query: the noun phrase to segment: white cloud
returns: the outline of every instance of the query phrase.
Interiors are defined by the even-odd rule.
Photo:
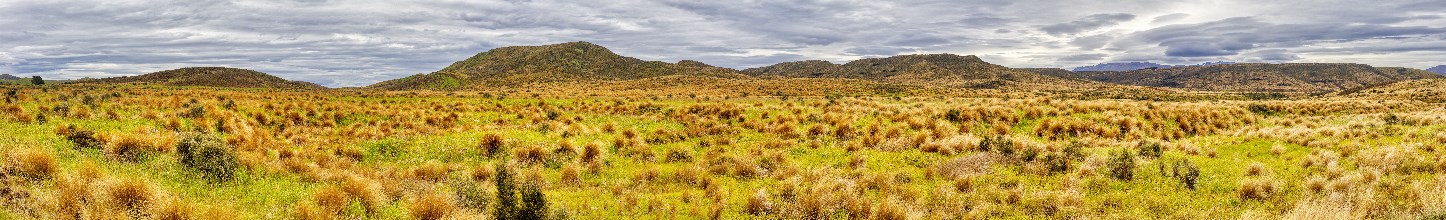
[[[0,71],[59,78],[130,75],[188,66],[222,66],[254,69],[290,79],[310,81],[330,86],[357,86],[440,69],[451,63],[494,47],[582,41],[596,42],[626,56],[668,61],[689,59],[726,67],[745,68],[810,58],[840,62],[858,58],[917,53],[976,54],[991,62],[1020,67],[1069,67],[1108,61],[1152,61],[1168,63],[1225,60],[1239,61],[1297,59],[1301,61],[1359,62],[1384,66],[1430,67],[1446,42],[1441,35],[1418,31],[1446,27],[1446,6],[1438,1],[1293,0],[1262,3],[1240,0],[1147,1],[1133,0],[1106,2],[1077,0],[883,1],[750,1],[708,2],[676,0],[565,1],[561,0],[507,1],[404,1],[360,0],[340,2],[303,0],[279,1],[240,0],[38,1],[0,0],[0,54]],[[1224,26],[1253,31],[1189,32],[1217,42],[1158,36],[1171,27],[1195,27],[1236,17],[1251,17],[1255,22],[1237,22]],[[1369,28],[1346,29],[1323,28],[1348,24]],[[1306,30],[1296,34],[1272,29]],[[1306,3],[1328,7],[1297,7]],[[1378,31],[1367,34],[1335,32]]]

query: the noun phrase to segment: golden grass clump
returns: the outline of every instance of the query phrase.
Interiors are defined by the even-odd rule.
[[[110,186],[108,193],[111,203],[117,207],[132,213],[141,213],[148,209],[155,199],[156,195],[155,189],[148,183],[142,180],[133,178],[127,178],[117,182]]]
[[[414,219],[423,220],[433,220],[442,219],[452,215],[457,209],[456,205],[449,197],[433,193],[424,193],[414,200],[408,208],[409,213]]]
[[[542,163],[547,157],[547,152],[542,146],[536,145],[531,145],[533,146],[524,147],[516,150],[514,158],[517,162],[525,165],[536,164]]]
[[[450,168],[447,164],[433,160],[431,160],[412,169],[412,175],[416,178],[422,180],[434,182],[439,182],[447,179],[450,172]]]
[[[47,151],[27,148],[23,148],[11,152],[6,159],[4,168],[0,172],[7,173],[35,180],[51,179],[59,170],[59,166],[56,157]]]
[[[1273,180],[1265,178],[1253,178],[1247,179],[1241,181],[1239,186],[1236,191],[1237,195],[1242,199],[1250,199],[1263,200],[1272,196],[1277,190],[1277,183]]]
[[[757,192],[750,196],[745,204],[744,211],[747,213],[754,215],[766,215],[772,212],[773,204],[768,200],[768,196],[767,192],[762,190],[758,190]]]

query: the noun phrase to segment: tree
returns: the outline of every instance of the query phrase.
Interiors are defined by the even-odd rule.
[[[43,85],[44,83],[43,79],[39,76],[32,76],[31,83],[35,85]]]

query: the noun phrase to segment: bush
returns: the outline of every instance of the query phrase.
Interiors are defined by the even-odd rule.
[[[1110,174],[1114,179],[1128,181],[1133,179],[1133,172],[1135,167],[1133,154],[1126,149],[1120,149],[1120,150],[1112,152],[1109,161],[1106,163]]]
[[[987,137],[980,141],[979,148],[981,150],[988,151],[992,150],[1008,157],[1013,157],[1015,153],[1016,149],[1016,145],[1012,140],[1007,137],[1003,136],[995,136],[993,137]]]
[[[494,215],[495,219],[514,219],[517,206],[517,198],[515,186],[515,182],[512,171],[504,165],[499,163],[495,168],[495,177],[493,178],[496,185],[497,199],[496,205],[494,208]]]
[[[1139,149],[1139,156],[1147,158],[1157,158],[1161,156],[1163,151],[1161,144],[1157,142],[1149,141],[1140,142],[1138,147]]]
[[[479,142],[479,149],[485,156],[490,157],[495,157],[500,151],[501,153],[504,147],[504,139],[499,135],[495,134],[485,134]]]
[[[497,170],[495,180],[497,188],[497,200],[493,215],[497,219],[526,219],[530,220],[539,219],[543,219],[548,216],[547,201],[539,186],[533,183],[525,183],[519,189],[516,183],[512,171],[503,165],[498,164],[496,168]]]
[[[182,165],[200,172],[208,179],[212,181],[223,182],[232,179],[239,167],[236,156],[232,150],[219,136],[212,134],[189,133],[183,135],[182,140],[177,144],[176,148],[179,160]]]
[[[80,149],[100,149],[104,146],[104,142],[101,141],[96,137],[94,132],[87,130],[78,130],[73,124],[62,130],[67,130],[64,134],[68,140],[75,144],[75,148]]]
[[[1068,157],[1062,154],[1056,153],[1050,153],[1043,156],[1041,162],[1045,165],[1050,175],[1067,172],[1070,166],[1070,161]]]
[[[1183,160],[1177,161],[1173,164],[1172,175],[1173,177],[1185,185],[1188,189],[1196,189],[1196,187],[1200,171],[1191,161],[1182,159]]]

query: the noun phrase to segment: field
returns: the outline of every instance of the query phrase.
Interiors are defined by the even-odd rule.
[[[976,95],[919,92],[914,95],[778,95],[761,92],[723,95],[610,93],[600,96],[571,91],[383,92],[364,90],[283,90],[78,84],[37,86],[8,85],[5,104],[0,105],[0,168],[0,219],[474,219],[478,218],[551,219],[983,219],[987,218],[1224,219],[1440,219],[1446,213],[1446,104],[1362,96],[1293,96],[1280,99],[1210,98],[1167,100],[1140,100],[1024,93]]]

